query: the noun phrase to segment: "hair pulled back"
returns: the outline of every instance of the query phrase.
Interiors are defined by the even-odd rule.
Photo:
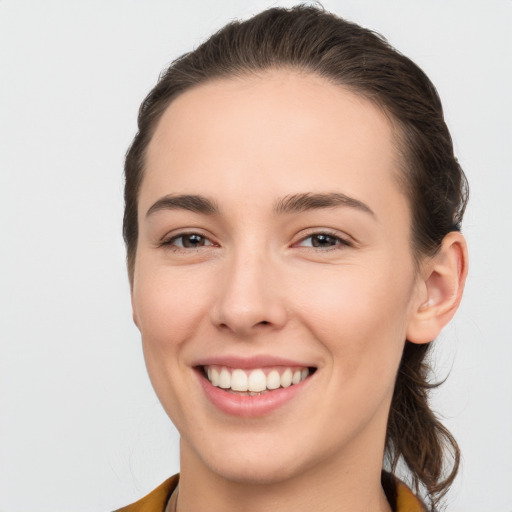
[[[246,21],[228,24],[193,51],[175,60],[163,74],[141,105],[138,118],[138,131],[126,155],[125,168],[125,206],[123,232],[126,245],[129,276],[133,279],[138,233],[137,208],[139,190],[143,178],[146,149],[166,108],[180,93],[213,79],[248,75],[274,68],[288,68],[316,74],[373,102],[385,111],[396,128],[397,146],[401,156],[402,165],[400,180],[410,202],[412,215],[411,237],[415,258],[436,254],[446,233],[459,229],[467,200],[467,184],[465,176],[454,155],[452,141],[444,119],[440,99],[432,83],[417,65],[391,47],[382,36],[316,7],[298,6],[290,9],[278,8],[268,9]],[[460,454],[456,441],[428,406],[428,392],[434,385],[429,383],[429,368],[427,356],[432,344],[417,345],[406,341],[402,359],[398,372],[389,418],[386,439],[386,457],[393,471],[401,460],[410,470],[410,483],[418,490],[423,490],[431,510],[435,509],[453,481],[458,469]]]

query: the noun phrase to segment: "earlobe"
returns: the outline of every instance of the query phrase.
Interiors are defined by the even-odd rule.
[[[437,254],[426,262],[422,271],[421,293],[418,293],[417,303],[413,308],[412,315],[407,330],[407,339],[413,343],[427,343],[433,340],[438,336],[442,329],[451,319],[457,310],[461,300],[467,274],[468,264],[467,246],[464,238],[460,232],[450,232],[443,240],[441,247]]]

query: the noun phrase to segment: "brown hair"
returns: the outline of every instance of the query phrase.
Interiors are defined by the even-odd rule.
[[[160,119],[170,102],[183,92],[199,84],[218,78],[247,75],[273,68],[290,68],[316,74],[345,87],[379,105],[398,128],[398,145],[402,162],[401,182],[410,200],[412,215],[412,244],[415,257],[434,254],[438,250],[445,235],[459,228],[467,200],[467,183],[463,172],[454,156],[451,138],[443,117],[441,102],[433,84],[418,66],[395,50],[379,35],[316,7],[298,6],[290,9],[278,8],[269,9],[246,21],[230,23],[193,51],[175,60],[161,76],[157,84],[144,100],[139,110],[138,131],[126,155],[125,170],[125,207],[123,233],[126,245],[129,276],[133,279],[138,234],[137,211],[138,194],[143,177],[145,152]],[[431,510],[435,509],[453,481],[458,469],[460,454],[456,441],[429,408],[428,393],[433,386],[428,380],[429,368],[426,358],[431,344],[419,345],[406,341],[402,359],[398,373],[388,423],[386,442],[386,456],[393,471],[400,460],[409,467],[411,483],[418,490],[422,488]]]

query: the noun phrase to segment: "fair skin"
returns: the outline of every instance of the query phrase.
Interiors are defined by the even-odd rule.
[[[181,435],[181,472],[178,512],[208,511],[390,511],[380,484],[387,418],[396,374],[406,338],[418,344],[433,340],[458,307],[466,271],[464,238],[456,232],[448,235],[438,256],[424,260],[417,270],[411,250],[409,204],[396,179],[400,164],[389,119],[370,102],[319,77],[281,70],[243,78],[213,81],[182,94],[166,109],[148,149],[145,174],[139,197],[139,236],[132,289],[133,317],[140,330],[148,372],[160,400]],[[311,372],[296,388],[290,386],[277,406],[263,403],[274,391],[250,398],[211,385],[204,372],[224,366],[231,374],[235,369],[285,372],[288,365]]]

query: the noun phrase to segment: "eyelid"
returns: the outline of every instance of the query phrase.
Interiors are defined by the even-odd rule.
[[[352,237],[345,233],[329,228],[309,228],[297,234],[296,241],[292,242],[292,247],[297,247],[300,243],[313,236],[318,235],[326,235],[339,240],[342,246],[352,247],[357,243]],[[172,247],[173,241],[182,237],[193,235],[197,235],[211,242],[205,247],[219,247],[219,243],[209,234],[204,233],[202,229],[198,228],[185,228],[168,233],[161,238],[157,243],[158,247],[167,246]],[[173,246],[178,250],[182,249],[189,252],[194,249],[190,248],[181,248],[178,246]],[[303,247],[307,249],[320,250],[325,251],[327,248]],[[206,246],[201,246],[195,249],[199,249]],[[340,246],[332,246],[333,249]]]
[[[173,247],[172,242],[175,240],[186,236],[195,235],[202,237],[210,242],[206,247],[219,246],[219,244],[215,241],[211,235],[203,233],[201,229],[197,228],[186,228],[173,231],[165,235],[160,239],[158,243],[158,247]],[[178,246],[174,246],[174,248],[178,250],[182,250],[190,252],[194,248],[183,248]],[[195,248],[200,249],[205,246]]]
[[[310,228],[304,231],[298,235],[300,238],[291,245],[295,247],[302,242],[311,237],[317,235],[325,235],[339,240],[343,246],[349,247],[353,247],[355,243],[354,239],[345,233],[329,228]],[[307,249],[322,250],[329,250],[324,248],[306,247]],[[332,249],[336,248],[338,246],[332,246]]]

